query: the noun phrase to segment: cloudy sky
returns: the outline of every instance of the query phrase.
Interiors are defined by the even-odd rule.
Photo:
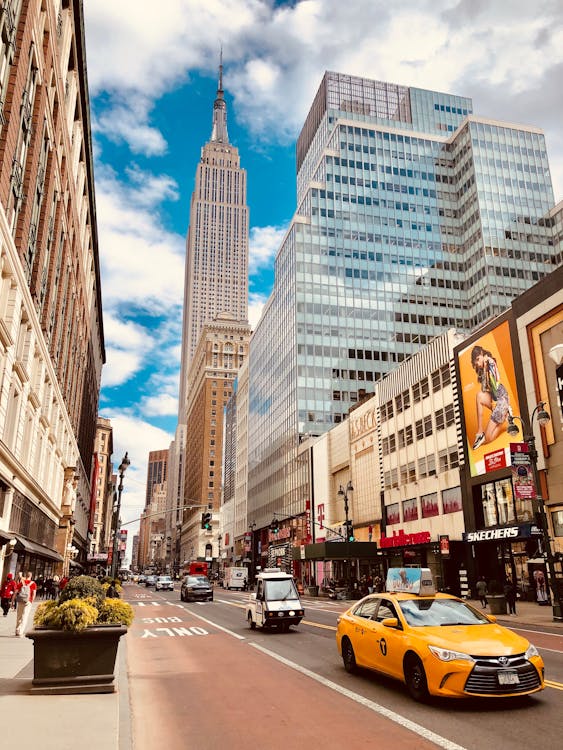
[[[210,138],[212,106],[216,91],[219,50],[223,48],[229,134],[247,171],[251,227],[250,322],[255,323],[272,284],[273,258],[295,207],[295,140],[325,69],[472,97],[475,114],[540,127],[546,134],[556,200],[563,199],[563,4],[556,0],[451,0],[349,0],[159,0],[84,0],[88,67],[96,166],[96,189],[107,361],[104,369],[100,411],[114,423],[115,466],[126,449],[132,461],[125,480],[122,518],[128,522],[138,517],[143,507],[148,452],[168,447],[176,424],[185,242],[190,200],[200,148]]]

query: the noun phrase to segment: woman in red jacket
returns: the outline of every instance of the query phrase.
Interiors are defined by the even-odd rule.
[[[0,605],[4,616],[6,617],[12,605],[12,599],[15,588],[15,584],[12,573],[8,573],[0,589]]]

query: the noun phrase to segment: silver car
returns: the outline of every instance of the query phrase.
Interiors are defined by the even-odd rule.
[[[155,587],[156,590],[167,590],[174,591],[174,582],[170,575],[164,575],[162,576],[158,576],[156,580]]]

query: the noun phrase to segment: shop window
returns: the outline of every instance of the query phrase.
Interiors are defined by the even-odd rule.
[[[559,537],[563,537],[563,511],[555,511],[551,513],[551,518],[554,532],[554,536]]]

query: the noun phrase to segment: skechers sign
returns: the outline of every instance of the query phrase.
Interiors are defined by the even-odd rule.
[[[515,526],[479,530],[471,532],[467,532],[463,533],[463,541],[472,543],[488,541],[494,541],[513,540],[519,538],[527,538],[541,534],[541,530],[534,525],[529,523]]]

